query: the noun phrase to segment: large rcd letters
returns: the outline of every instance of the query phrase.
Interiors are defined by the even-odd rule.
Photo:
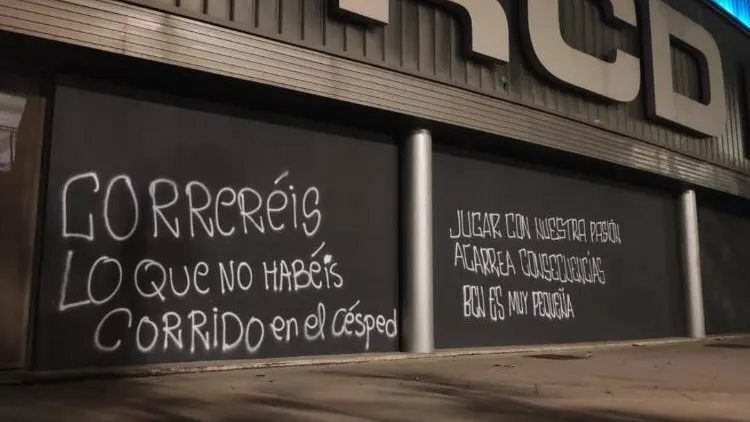
[[[536,71],[547,78],[564,86],[608,101],[629,103],[637,98],[641,87],[641,68],[644,75],[648,117],[703,136],[720,136],[725,129],[727,112],[721,56],[715,40],[707,30],[659,0],[601,0],[604,22],[615,28],[627,26],[640,28],[643,51],[642,60],[615,48],[606,60],[590,55],[571,46],[563,39],[558,10],[565,2],[549,0],[521,0],[520,5],[523,49]],[[429,0],[456,11],[468,22],[469,32],[466,38],[469,54],[505,62],[510,62],[509,22],[503,6],[496,0]],[[701,100],[692,99],[675,92],[673,87],[670,48],[672,38],[682,44],[696,56],[700,64]],[[338,9],[378,24],[389,24],[390,0],[337,0]],[[640,23],[637,19],[637,5],[642,7]]]

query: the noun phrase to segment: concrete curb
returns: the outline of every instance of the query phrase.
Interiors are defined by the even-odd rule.
[[[222,361],[198,363],[180,363],[125,367],[115,367],[77,370],[40,372],[30,371],[0,372],[0,385],[22,385],[79,381],[97,379],[128,378],[139,378],[183,374],[276,368],[310,366],[322,366],[379,362],[489,355],[500,355],[589,350],[600,350],[633,347],[655,347],[682,344],[750,338],[749,334],[741,335],[714,336],[703,339],[681,338],[611,342],[577,343],[557,345],[544,345],[513,347],[503,347],[445,350],[424,354],[402,353],[348,355],[311,357],[303,359],[295,358],[275,359],[251,361]]]

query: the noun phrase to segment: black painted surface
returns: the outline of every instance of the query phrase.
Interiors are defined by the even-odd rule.
[[[170,362],[345,353],[394,351],[398,349],[397,326],[397,147],[386,138],[255,115],[245,111],[111,87],[93,87],[77,82],[59,86],[56,93],[35,346],[35,369],[52,369]],[[165,219],[155,216],[149,183],[160,178],[169,179],[177,187],[178,201],[163,210]],[[210,191],[213,205],[218,202],[218,226],[215,206],[199,212],[209,229],[191,212],[187,190],[190,182],[198,181]],[[62,195],[66,181],[89,171],[97,174],[98,192],[92,177],[79,179],[67,189],[67,232],[88,234],[88,216],[92,215],[94,240],[64,236]],[[292,274],[284,279],[283,291],[276,292],[263,267],[280,269],[285,259]],[[105,261],[93,271],[91,297],[87,292],[88,272],[99,256],[114,258],[124,271],[119,288],[116,261]],[[253,284],[244,291],[237,278],[233,293],[222,279],[221,263],[229,280],[232,267],[241,275],[242,286],[247,287],[251,268]],[[108,184],[120,174],[129,177],[139,204],[135,208],[124,178],[115,179],[108,208],[104,208]],[[168,183],[159,183],[154,191],[158,204],[170,204],[174,192]],[[154,294],[154,283],[161,285],[161,271],[157,265],[145,266],[144,258],[160,263],[168,276],[162,298]],[[207,198],[200,185],[192,184],[193,208],[201,208]],[[138,222],[131,237],[121,241],[109,234],[103,216],[108,213],[115,236],[126,236],[133,226],[137,210]],[[140,351],[137,344],[139,323],[142,347],[151,345],[155,326],[159,334],[151,351]],[[234,195],[244,188],[244,211],[251,213],[243,218]],[[100,345],[113,351],[96,350],[96,329],[103,319]],[[249,329],[249,349],[238,323]],[[175,221],[179,221],[179,239],[164,222],[176,230]],[[164,327],[178,324],[180,328],[165,334]],[[312,284],[301,268],[314,273]],[[133,276],[141,263],[137,286]],[[208,332],[208,348],[202,337]],[[350,307],[354,316],[345,318]]]
[[[730,204],[725,198],[706,202],[700,202],[698,211],[703,294],[706,330],[708,334],[746,333],[750,331],[750,273],[747,268],[750,256],[750,207],[746,202],[734,201]]]
[[[436,348],[656,338],[685,335],[683,292],[680,280],[676,199],[668,193],[629,186],[528,165],[451,151],[434,154],[435,324]],[[547,271],[544,279],[526,276],[524,270],[530,272],[528,251],[574,257],[599,258],[597,274],[605,276],[593,278],[592,266],[585,266],[584,274],[592,283],[569,282],[581,278],[578,263],[568,267],[566,282],[561,282],[558,270]],[[578,241],[536,239],[535,218],[557,217],[584,219],[586,238]],[[457,231],[458,210],[500,214],[500,223],[489,230],[500,234],[497,238],[451,238]],[[506,250],[515,271],[506,263],[502,269],[485,258],[487,265],[474,272],[463,268],[472,266],[474,246],[497,253],[507,260]],[[508,213],[521,213],[529,218],[530,239],[510,239],[504,216]],[[614,235],[614,242],[592,242],[590,222],[612,220],[619,224],[619,242]],[[528,292],[527,302],[519,295],[520,303],[528,305],[511,312],[509,300],[513,292]],[[545,312],[545,293],[562,293],[550,297],[555,312]],[[473,300],[466,309],[465,290]],[[469,260],[463,260],[463,250],[469,251]],[[456,255],[457,242],[462,253]],[[556,299],[564,300],[564,308]]]

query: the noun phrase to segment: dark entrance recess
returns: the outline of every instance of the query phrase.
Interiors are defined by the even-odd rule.
[[[685,335],[684,301],[679,268],[678,213],[676,197],[667,192],[552,168],[493,158],[490,154],[471,153],[455,149],[443,149],[434,155],[435,323],[436,348],[657,338]]]
[[[48,370],[99,366],[388,351],[398,351],[397,147],[390,139],[259,114],[248,111],[125,88],[68,80],[56,89],[34,358],[35,368]]]
[[[750,207],[747,201],[730,199],[723,195],[700,195],[698,209],[701,258],[702,281],[706,330],[708,334],[750,333],[750,275],[747,264],[750,252]]]
[[[40,178],[40,170],[42,166],[42,145],[46,104],[46,95],[39,85],[39,79],[25,69],[14,69],[8,72],[4,65],[0,75],[0,370],[24,368],[27,363],[27,345],[29,321],[32,314],[29,308],[34,270],[34,253]]]

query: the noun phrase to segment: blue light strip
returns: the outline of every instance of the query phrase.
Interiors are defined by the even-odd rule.
[[[746,0],[709,0],[713,3],[725,11],[745,27],[750,29],[750,1]]]

